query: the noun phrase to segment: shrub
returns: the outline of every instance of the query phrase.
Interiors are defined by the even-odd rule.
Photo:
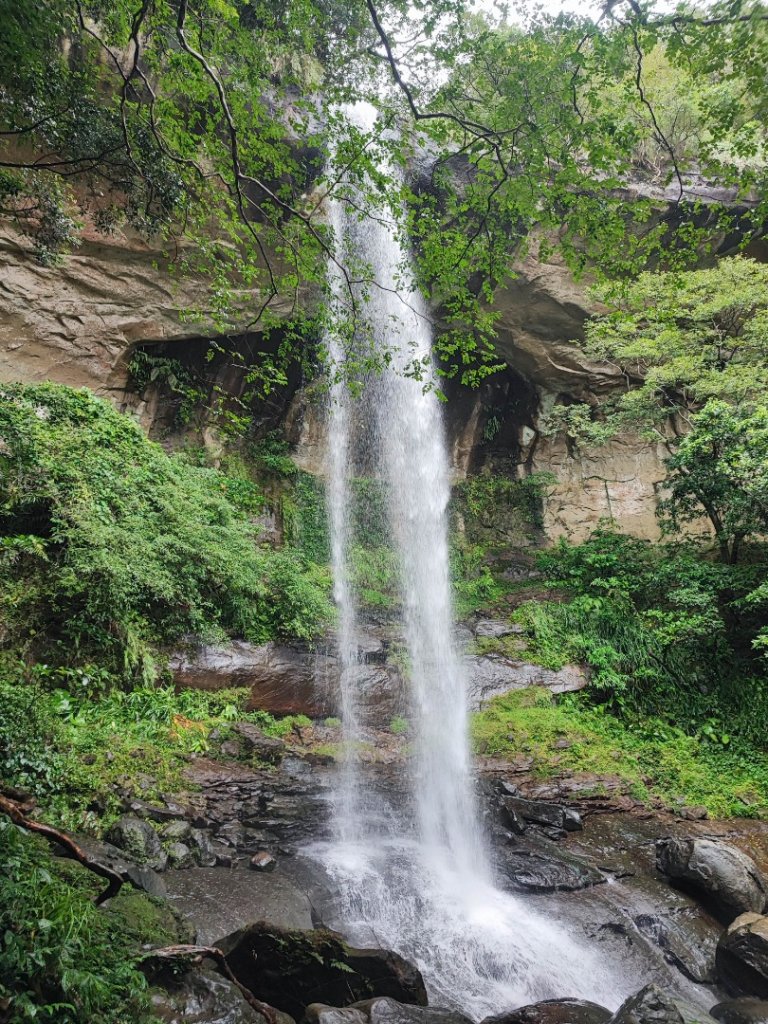
[[[94,889],[90,875],[53,859],[44,844],[0,818],[0,929],[0,1005],[4,1020],[19,1022],[38,1019],[53,1020],[60,1024],[125,1024],[126,1020],[141,1024],[151,1021],[144,978],[134,965],[137,950],[109,914],[94,907],[92,900]]]
[[[153,653],[159,645],[174,643],[188,633],[211,641],[234,634],[259,643],[285,632],[309,638],[330,615],[327,576],[303,556],[261,548],[248,512],[255,504],[252,487],[239,487],[223,474],[170,455],[146,437],[132,421],[89,393],[51,384],[2,386],[0,393],[0,555],[6,570],[0,588],[0,608],[13,644],[57,664],[79,664],[92,657],[121,677],[151,677],[154,673]]]

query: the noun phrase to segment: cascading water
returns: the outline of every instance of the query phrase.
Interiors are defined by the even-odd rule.
[[[357,296],[379,351],[389,353],[383,372],[369,381],[360,400],[353,399],[343,381],[333,386],[329,411],[328,484],[335,596],[339,611],[338,647],[341,666],[341,707],[348,753],[339,775],[336,799],[338,840],[318,851],[340,892],[342,922],[351,941],[371,941],[402,953],[420,966],[433,1003],[456,1006],[476,1018],[538,999],[567,995],[591,998],[613,1007],[628,991],[585,944],[569,937],[557,923],[531,911],[523,901],[495,889],[477,815],[468,738],[468,711],[461,666],[453,635],[446,511],[449,498],[449,468],[439,401],[432,388],[431,336],[423,298],[402,279],[408,256],[398,224],[381,212],[361,219],[357,205],[333,201],[329,215],[336,239],[371,267],[374,284]],[[362,436],[371,440],[367,456],[386,491],[391,537],[399,561],[403,612],[402,631],[408,657],[414,754],[409,767],[411,805],[397,807],[369,787],[353,752],[363,735],[356,692],[359,663],[356,640],[360,617],[350,579],[351,482],[356,446]],[[373,109],[360,104],[346,112],[361,129],[370,130],[376,121]],[[344,344],[331,333],[327,343],[332,364],[344,361]],[[334,263],[330,264],[331,282],[338,294],[344,283]],[[368,418],[371,431],[352,430],[353,420]],[[423,381],[404,373],[415,365],[423,367]]]

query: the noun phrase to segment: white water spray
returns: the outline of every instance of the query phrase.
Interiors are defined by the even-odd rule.
[[[365,218],[339,200],[331,204],[330,219],[336,238],[371,266],[374,285],[358,295],[378,350],[390,354],[387,368],[367,385],[363,404],[373,423],[373,451],[368,453],[386,490],[392,541],[399,560],[403,614],[403,632],[408,655],[414,759],[409,767],[413,807],[394,808],[366,788],[363,771],[349,753],[341,770],[337,796],[338,841],[323,849],[322,856],[340,890],[345,928],[353,941],[370,941],[397,950],[420,966],[433,1002],[457,1007],[477,1018],[545,997],[580,996],[616,1006],[623,993],[598,956],[550,920],[531,911],[524,902],[495,889],[477,815],[468,736],[468,711],[462,670],[453,635],[446,508],[450,494],[449,469],[440,403],[432,387],[431,334],[424,299],[402,279],[410,260],[398,225],[383,213]],[[354,403],[343,382],[332,388],[329,417],[328,478],[332,557],[339,622],[339,656],[341,663],[341,707],[348,752],[362,736],[356,688],[358,613],[350,580],[351,490]],[[362,130],[372,129],[375,110],[361,104],[347,112]],[[344,345],[332,335],[327,343],[332,363],[344,360]],[[331,283],[339,296],[344,283],[334,263],[330,265]],[[404,373],[416,365],[423,369],[421,381]]]

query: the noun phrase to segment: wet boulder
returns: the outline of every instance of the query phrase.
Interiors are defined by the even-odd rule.
[[[714,1024],[714,1018],[685,1001],[674,998],[658,989],[651,983],[626,1000],[610,1019],[610,1024]]]
[[[560,804],[539,800],[533,800],[513,795],[506,795],[501,798],[503,811],[508,817],[513,815],[519,819],[535,824],[565,831],[580,831],[583,827],[580,815],[574,810]]]
[[[311,1003],[306,1009],[302,1024],[368,1024],[369,1018],[365,1012],[353,1006],[340,1008],[328,1006],[321,1003]]]
[[[308,1006],[302,1024],[471,1024],[471,1020],[459,1011],[435,1007],[404,1004],[387,997],[382,997],[358,1002],[343,1008],[332,1007],[321,1004],[312,1004]]]
[[[548,1000],[526,1005],[508,1013],[486,1018],[481,1024],[605,1024],[612,1016],[611,1011],[593,1002],[570,998],[557,1000]]]
[[[656,842],[656,862],[658,869],[680,888],[687,890],[712,906],[713,910],[727,923],[745,912],[763,913],[768,895],[768,884],[752,859],[740,850],[725,843],[703,838],[664,838]]]
[[[390,998],[384,997],[356,1003],[353,1008],[363,1011],[370,1024],[471,1024],[471,1020],[459,1011],[440,1007],[407,1005]]]
[[[508,878],[516,888],[526,891],[541,892],[576,891],[606,882],[606,876],[595,867],[576,857],[557,850],[557,856],[550,856],[527,849],[513,848],[502,852],[502,865]]]
[[[149,823],[133,815],[122,815],[112,826],[107,834],[107,838],[111,844],[126,852],[132,859],[157,871],[163,871],[167,865],[168,857],[163,848],[158,834]]]
[[[226,956],[230,968],[241,983],[258,994],[260,998],[297,1018],[302,1018],[308,1004],[319,1002],[330,1006],[346,1005],[378,995],[390,997],[404,1003],[427,1004],[427,994],[421,974],[416,967],[394,952],[380,949],[358,949],[348,946],[339,934],[325,929],[303,930],[286,930],[260,922],[246,927],[222,939],[218,944]]]
[[[182,972],[166,970],[153,979],[154,984],[151,994],[152,1017],[166,1024],[271,1024],[267,1017],[251,1006],[237,986],[217,973],[212,967],[205,965],[195,969],[191,968]],[[294,1024],[286,1014],[280,1024]]]
[[[768,917],[753,913],[746,913],[737,918],[722,935],[718,944],[716,956],[716,966],[719,981],[732,996],[753,996],[768,1000]]]
[[[712,1016],[722,1024],[768,1024],[768,1001],[750,997],[741,997],[717,1003],[710,1011]]]

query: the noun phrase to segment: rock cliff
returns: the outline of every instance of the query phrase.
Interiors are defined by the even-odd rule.
[[[514,475],[535,470],[551,472],[556,479],[546,503],[545,530],[550,538],[563,534],[581,540],[601,517],[610,516],[639,536],[656,537],[655,489],[663,474],[661,451],[628,437],[594,453],[572,453],[562,443],[540,436],[540,417],[560,396],[583,398],[616,385],[611,369],[588,360],[575,342],[591,307],[584,288],[558,262],[540,262],[530,255],[499,293],[499,351],[510,368],[474,393],[454,385],[450,390],[449,427],[457,478],[482,468]],[[206,365],[207,339],[218,335],[211,321],[184,322],[178,310],[200,304],[201,283],[181,277],[159,251],[128,235],[103,236],[87,230],[80,247],[56,267],[39,266],[24,241],[7,226],[0,230],[0,380],[37,381],[47,379],[92,390],[135,412],[147,428],[158,433],[169,428],[160,393],[145,395],[143,400],[127,389],[129,359],[138,345],[191,362]],[[318,469],[321,431],[317,409],[307,399],[296,378],[262,415],[281,420],[299,449],[299,461],[309,469]],[[244,375],[234,359],[220,358],[205,369],[209,385],[237,395],[244,387]],[[246,354],[263,344],[257,332],[226,339],[226,346]]]

